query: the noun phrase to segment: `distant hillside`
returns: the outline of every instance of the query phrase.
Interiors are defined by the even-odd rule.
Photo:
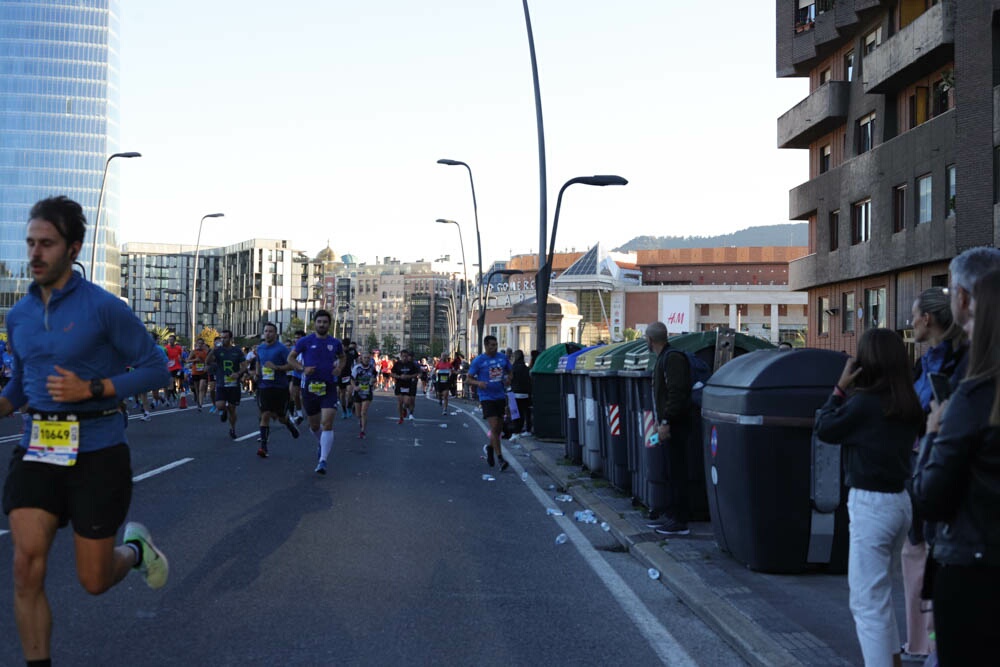
[[[753,227],[727,234],[716,236],[690,236],[686,237],[672,236],[655,237],[651,236],[637,236],[613,251],[619,252],[629,252],[637,250],[669,249],[674,248],[702,248],[735,246],[739,247],[756,246],[808,246],[808,223],[794,223]]]

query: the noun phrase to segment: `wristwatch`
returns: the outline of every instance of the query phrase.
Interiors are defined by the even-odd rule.
[[[89,387],[92,394],[92,398],[97,399],[101,398],[104,393],[104,387],[102,379],[98,378],[90,379]]]

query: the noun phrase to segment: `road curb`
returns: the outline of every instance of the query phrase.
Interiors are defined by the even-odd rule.
[[[640,534],[596,495],[581,486],[581,482],[570,477],[569,467],[558,464],[549,453],[526,438],[517,441],[540,467],[564,489],[572,489],[572,496],[611,527],[611,533],[639,561],[658,570],[662,583],[750,664],[756,667],[806,667],[783,647],[764,629],[710,589],[698,576],[675,559],[657,543],[637,539]]]

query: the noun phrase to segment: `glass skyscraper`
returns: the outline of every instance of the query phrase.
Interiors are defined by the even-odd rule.
[[[109,163],[98,240],[94,243],[93,230],[106,159],[119,149],[119,0],[0,0],[0,325],[12,305],[26,292],[31,279],[26,260],[25,228],[30,208],[37,200],[63,194],[82,204],[88,221],[88,232],[79,260],[89,270],[92,248],[97,248],[95,281],[117,294],[120,280],[118,241],[118,159]]]

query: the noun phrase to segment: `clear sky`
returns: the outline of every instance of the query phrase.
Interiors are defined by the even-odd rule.
[[[438,217],[461,222],[468,262],[475,263],[475,230],[468,176],[464,168],[437,165],[438,157],[469,162],[476,184],[484,263],[538,250],[539,224],[538,154],[530,60],[522,5],[519,0],[293,0],[282,3],[259,0],[131,0],[121,4],[121,150],[141,151],[142,159],[121,161],[122,241],[195,243],[201,215],[223,211],[225,219],[205,221],[202,244],[223,245],[251,238],[286,238],[312,255],[330,243],[337,255],[352,253],[369,262],[386,255],[406,261],[460,254],[455,226],[434,224]],[[776,119],[808,94],[806,79],[776,80],[773,4],[761,2],[692,2],[680,0],[535,0],[529,4],[539,67],[547,158],[549,229],[560,185],[575,175],[618,174],[630,180],[626,187],[573,186],[564,194],[556,250],[584,249],[601,240],[611,249],[639,235],[707,235],[787,221],[789,189],[808,179],[806,151],[776,149]]]

